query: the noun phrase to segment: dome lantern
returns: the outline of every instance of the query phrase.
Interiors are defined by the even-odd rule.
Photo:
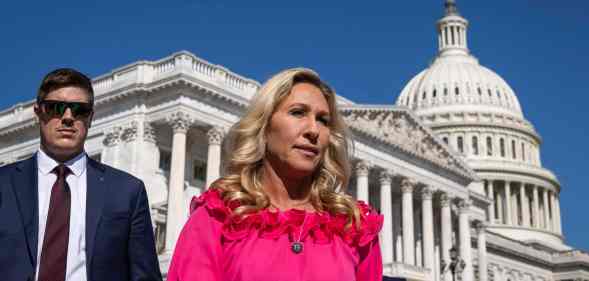
[[[438,35],[439,55],[456,54],[456,53],[463,54],[468,54],[467,39],[467,33],[468,21],[464,18],[460,16],[454,0],[446,0],[445,5],[445,14],[443,18],[438,21],[437,26]]]

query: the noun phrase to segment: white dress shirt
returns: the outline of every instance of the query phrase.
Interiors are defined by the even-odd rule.
[[[87,175],[86,173],[87,156],[84,152],[64,164],[73,172],[67,176],[66,180],[70,188],[71,199],[68,248],[67,251],[66,276],[65,280],[70,280],[83,281],[87,280],[86,265],[85,221],[86,215]],[[51,172],[59,163],[50,157],[40,149],[37,154],[38,172],[38,207],[39,213],[38,230],[38,242],[36,275],[35,280],[38,280],[39,268],[42,249],[51,194],[51,190],[58,176]]]

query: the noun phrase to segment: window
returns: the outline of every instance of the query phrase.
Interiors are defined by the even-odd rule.
[[[472,139],[472,150],[474,155],[478,155],[479,154],[478,145],[478,138],[475,136],[473,136]]]
[[[459,89],[457,86],[455,89],[455,95],[459,96],[457,95],[459,95]]]
[[[448,137],[443,137],[442,139],[447,145],[448,143]]]
[[[207,166],[206,162],[205,162],[198,160],[194,160],[193,163],[193,175],[192,175],[194,180],[206,181],[206,166]]]
[[[432,95],[435,99],[437,93],[436,89],[434,89]]]
[[[463,141],[463,137],[461,136],[460,135],[457,139],[457,147],[460,153],[463,153],[464,152]]]
[[[488,96],[491,97],[492,97],[492,94],[491,89],[488,89]]]
[[[447,96],[448,94],[448,89],[446,88],[444,88],[444,96]]]
[[[422,99],[425,100],[426,98],[426,91],[424,91],[422,95]]]
[[[515,159],[516,159],[516,145],[515,140],[512,140],[511,146],[512,150],[512,158]]]
[[[502,137],[500,140],[500,153],[501,157],[505,157],[505,145],[504,140]]]
[[[477,91],[480,96],[482,95],[482,91],[480,87],[479,88],[478,86]]]
[[[168,172],[170,171],[171,163],[171,154],[169,151],[163,150],[160,149],[159,169]]]
[[[521,145],[521,149],[522,161],[526,161],[525,154],[525,145],[522,141]]]
[[[488,156],[492,156],[493,154],[493,148],[492,139],[491,137],[487,137],[486,141],[487,143],[487,154]]]

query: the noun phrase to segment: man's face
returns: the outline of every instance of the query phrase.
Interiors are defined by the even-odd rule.
[[[35,112],[40,122],[41,147],[43,151],[56,160],[60,162],[64,162],[74,157],[83,151],[86,137],[93,116],[93,112],[85,112],[78,106],[68,107],[58,102],[69,102],[86,103],[83,105],[88,106],[89,100],[89,94],[83,89],[76,87],[64,87],[53,91],[47,94],[44,100],[34,106]],[[86,114],[75,114],[81,112]]]

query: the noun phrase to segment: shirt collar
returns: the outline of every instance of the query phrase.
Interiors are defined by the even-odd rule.
[[[85,171],[86,167],[87,160],[86,153],[82,152],[75,157],[71,159],[64,163],[72,172],[77,178]],[[37,161],[39,170],[45,175],[49,174],[54,168],[60,164],[60,163],[56,161],[45,153],[42,149],[39,149],[37,156]]]

